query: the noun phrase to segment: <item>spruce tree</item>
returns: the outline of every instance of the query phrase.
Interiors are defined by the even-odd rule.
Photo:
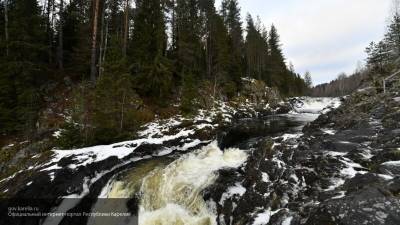
[[[65,12],[64,16],[63,33],[65,37],[64,40],[64,68],[68,71],[70,76],[75,80],[80,80],[83,78],[87,78],[88,72],[90,69],[90,10],[91,5],[90,1],[78,0],[72,0],[66,7],[64,11]]]
[[[268,43],[270,51],[269,52],[269,69],[273,82],[285,95],[289,94],[290,84],[290,76],[287,69],[282,51],[278,32],[274,25],[272,25],[269,34],[269,38]]]
[[[45,21],[40,12],[40,8],[36,0],[27,0],[25,1],[8,1],[8,14],[9,20],[8,29],[9,35],[8,52],[8,56],[2,56],[0,63],[1,98],[0,109],[0,128],[2,132],[6,132],[23,131],[30,138],[33,134],[37,127],[38,113],[41,102],[41,98],[39,90],[45,81],[45,74],[44,70],[46,50],[46,35],[43,28]]]
[[[183,77],[188,74],[192,74],[194,77],[194,79],[200,79],[202,75],[203,77],[204,67],[202,67],[202,59],[201,30],[202,27],[200,14],[199,11],[199,2],[196,0],[177,0],[176,12],[177,40],[177,68],[178,74],[184,79]]]
[[[391,50],[389,54],[390,60],[394,63],[400,63],[400,15],[397,13],[395,13],[388,27],[388,30],[385,36],[385,41]]]
[[[168,96],[172,83],[171,63],[166,56],[167,38],[165,31],[165,21],[163,8],[160,0],[139,0],[137,3],[137,13],[134,19],[134,29],[132,43],[130,46],[131,56],[132,61],[135,63],[133,67],[134,71],[134,75],[137,84],[136,87],[143,96],[148,96],[156,98],[160,98]],[[161,103],[166,101],[160,100]]]
[[[242,77],[244,73],[244,55],[243,53],[244,49],[244,45],[242,25],[239,5],[237,0],[224,0],[222,3],[222,12],[223,18],[229,34],[229,41],[228,39],[230,56],[229,63],[230,63],[229,68],[229,73],[237,85],[240,85],[240,77]]]
[[[135,118],[135,113],[141,102],[133,88],[133,80],[128,67],[126,58],[124,56],[119,44],[120,41],[114,37],[110,44],[108,59],[104,66],[104,72],[97,82],[95,91],[94,114],[93,120],[94,134],[94,138],[93,142],[97,144],[105,144],[118,141],[133,135],[133,132],[139,127]]]

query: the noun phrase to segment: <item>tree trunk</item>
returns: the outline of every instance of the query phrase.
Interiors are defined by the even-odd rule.
[[[125,15],[124,30],[123,47],[123,56],[126,57],[127,49],[127,44],[129,33],[129,0],[126,0]]]
[[[123,95],[123,96],[121,108],[121,114],[120,127],[120,131],[121,133],[123,129],[124,119],[125,102],[126,94],[124,90]]]
[[[92,37],[91,56],[91,68],[90,79],[93,84],[96,82],[97,70],[97,43],[98,25],[99,5],[99,0],[93,0],[93,7],[94,11],[93,22]]]
[[[63,68],[63,26],[64,20],[63,16],[64,4],[64,0],[60,0],[59,17],[59,32],[58,36],[59,41],[58,50],[58,57],[57,55],[58,61],[58,65],[60,70],[63,70],[64,66]]]
[[[5,22],[5,31],[6,47],[6,55],[8,58],[9,54],[9,41],[8,24],[8,0],[5,0],[4,5],[5,9],[4,7],[5,12],[4,10]]]
[[[54,13],[55,11],[55,7],[54,0],[48,0],[47,7],[47,25],[48,43],[48,51],[49,63],[52,64],[53,62],[53,35],[52,26],[54,23],[54,15],[53,16],[52,12]]]
[[[172,25],[172,48],[175,52],[176,48],[176,19],[175,4],[175,0],[172,0],[172,19],[171,23],[172,21],[171,27]]]
[[[104,24],[105,16],[106,2],[104,2],[102,9],[101,20],[100,45],[100,52],[98,60],[99,64],[99,77],[101,77],[103,70],[103,60],[102,62],[104,51],[104,35],[107,35],[105,34],[104,33]]]
[[[108,46],[108,40],[109,24],[107,20],[106,22],[106,26],[105,39],[104,48],[102,56],[102,62],[104,63],[106,59],[106,55]]]

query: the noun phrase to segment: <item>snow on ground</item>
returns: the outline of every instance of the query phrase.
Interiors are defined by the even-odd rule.
[[[249,102],[238,105],[240,106],[233,107],[222,101],[216,101],[213,109],[209,110],[201,110],[192,118],[186,118],[180,115],[174,116],[168,119],[159,119],[144,125],[138,133],[138,139],[107,145],[103,145],[71,150],[60,150],[54,149],[50,160],[44,164],[38,165],[19,171],[7,178],[0,180],[0,182],[7,181],[13,178],[20,173],[29,170],[33,170],[48,171],[52,181],[54,178],[55,171],[63,168],[57,164],[62,159],[68,158],[71,164],[66,166],[72,169],[76,169],[82,166],[86,166],[90,164],[104,160],[111,157],[116,157],[121,160],[133,153],[140,146],[146,144],[156,144],[161,145],[168,141],[181,139],[181,145],[163,149],[159,152],[152,155],[159,156],[169,154],[174,151],[186,151],[197,146],[208,142],[202,141],[198,139],[191,139],[190,136],[200,130],[207,129],[211,130],[216,129],[219,125],[220,121],[227,123],[231,122],[234,114],[241,110],[248,112],[249,116],[257,115],[253,104]],[[188,121],[193,122],[193,126],[187,126],[181,129],[182,123]],[[53,135],[58,138],[60,131],[56,131]],[[37,155],[31,158],[39,157],[41,155]],[[268,104],[263,108],[269,108]]]
[[[168,135],[157,138],[149,137],[151,138],[143,138],[132,141],[129,141],[108,145],[97,146],[79,149],[73,150],[54,150],[54,155],[50,162],[46,164],[44,169],[42,171],[58,169],[62,168],[55,164],[63,158],[73,157],[78,162],[74,162],[73,167],[76,168],[80,166],[85,166],[92,163],[102,161],[110,157],[114,156],[118,158],[118,159],[122,159],[130,154],[138,147],[143,144],[161,144],[167,141],[189,136],[189,135],[194,134],[194,130],[185,130],[185,129],[174,135]],[[51,165],[50,168],[46,166]]]
[[[335,135],[337,131],[336,131],[332,129],[322,129],[320,130],[326,134],[331,135]]]
[[[323,190],[326,191],[331,191],[336,189],[344,184],[346,179],[348,179],[352,178],[358,174],[365,174],[367,169],[362,166],[359,164],[354,162],[348,158],[344,157],[348,153],[344,152],[327,151],[326,150],[325,155],[330,156],[336,158],[342,163],[343,167],[340,171],[338,175],[340,177],[335,177],[331,178],[331,181],[332,185],[325,189]]]
[[[284,142],[291,139],[297,139],[299,138],[304,134],[300,133],[297,133],[293,134],[285,134],[280,137],[277,138],[281,138],[283,139],[282,141]]]
[[[227,191],[222,195],[220,200],[219,203],[221,205],[223,205],[224,201],[229,198],[235,195],[241,196],[246,192],[246,188],[243,187],[240,183],[236,183],[235,186],[233,186],[229,187]]]
[[[261,173],[262,175],[262,181],[266,183],[270,181],[269,175],[267,173],[263,172]]]
[[[282,225],[290,225],[293,218],[294,217],[287,217],[282,223]]]
[[[382,163],[382,165],[391,166],[400,166],[400,161],[390,161]]]
[[[139,138],[135,140],[122,142],[109,145],[96,146],[72,150],[53,150],[54,154],[51,160],[44,165],[40,166],[41,171],[50,171],[62,168],[56,164],[63,158],[72,158],[75,164],[68,166],[72,169],[101,161],[113,156],[119,159],[123,159],[133,152],[140,146],[144,144],[162,144],[168,141],[188,137],[196,132],[196,130],[201,130],[207,128],[214,129],[219,125],[213,122],[216,120],[217,116],[221,116],[228,121],[232,118],[232,114],[236,111],[233,108],[222,102],[218,102],[213,110],[210,111],[200,110],[198,114],[194,118],[194,123],[196,123],[193,127],[182,129],[173,129],[180,126],[184,121],[189,120],[182,116],[178,115],[168,119],[154,121],[143,126],[141,131],[138,132]],[[203,142],[197,139],[187,139],[182,147],[178,147],[165,149],[154,155],[159,156],[168,154],[174,151],[184,151],[203,143]],[[174,134],[168,134],[172,131],[179,131]]]
[[[265,212],[258,213],[254,220],[253,225],[267,225],[269,222],[271,215],[271,213],[270,208],[269,208],[264,211]]]

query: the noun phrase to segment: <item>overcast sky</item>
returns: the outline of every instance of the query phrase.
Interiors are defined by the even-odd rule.
[[[336,78],[339,73],[344,72],[351,74],[355,69],[359,61],[363,63],[366,56],[364,52],[365,48],[372,41],[376,41],[381,39],[383,35],[388,17],[391,0],[239,0],[243,19],[248,12],[255,17],[259,15],[263,23],[268,26],[275,24],[281,37],[282,46],[287,60],[293,63],[297,72],[304,74],[305,71],[310,70],[313,78],[314,84],[324,83]],[[219,10],[221,0],[216,0],[217,8]]]

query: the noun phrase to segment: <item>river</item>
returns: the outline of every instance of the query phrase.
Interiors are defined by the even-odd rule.
[[[59,224],[103,224],[107,225],[114,224],[169,225],[178,224],[187,225],[206,225],[223,224],[220,213],[233,213],[236,203],[231,202],[231,209],[222,209],[225,200],[241,196],[248,192],[243,181],[243,174],[249,173],[247,166],[253,161],[257,145],[267,139],[272,141],[273,146],[278,145],[284,140],[298,137],[306,124],[316,119],[327,106],[334,108],[339,105],[339,99],[327,99],[300,98],[290,100],[293,109],[290,113],[264,116],[260,115],[236,118],[237,109],[222,103],[217,109],[209,111],[201,111],[194,118],[174,117],[165,121],[158,121],[147,124],[135,140],[108,145],[69,150],[53,150],[53,154],[42,164],[32,166],[1,181],[5,184],[20,180],[23,188],[14,196],[18,198],[31,198],[44,199],[36,205],[45,212],[60,213],[61,216],[44,216],[34,219],[34,224],[54,225]],[[268,198],[269,190],[275,184],[267,179],[275,174],[261,173],[256,166],[255,171],[265,182],[269,182],[262,194],[263,198]],[[8,221],[7,224],[31,224],[32,218],[21,218]],[[272,171],[280,170],[282,161],[271,159]],[[124,216],[97,216],[102,212],[117,212]],[[81,211],[91,215],[77,216]],[[258,214],[253,210],[254,217]],[[250,202],[251,207],[257,207]],[[286,202],[284,196],[281,201]]]
[[[168,225],[180,224],[191,225],[212,225],[217,224],[216,216],[212,209],[212,203],[203,201],[202,191],[217,179],[219,170],[240,167],[245,163],[252,144],[266,137],[275,137],[299,133],[304,125],[318,117],[317,113],[301,113],[270,116],[257,119],[243,119],[225,133],[219,144],[215,141],[210,144],[192,152],[181,156],[177,159],[171,156],[162,157],[148,161],[135,168],[123,171],[112,178],[103,190],[100,198],[117,198],[128,199],[134,197],[139,199],[138,217],[140,225],[153,225],[157,224]],[[94,207],[95,211],[102,207],[119,207],[119,211],[129,211],[125,204],[111,205],[114,201],[107,201],[107,203],[102,202]],[[109,224],[115,222],[115,218],[106,219],[93,217],[89,220],[89,224]],[[132,220],[125,220],[118,223],[132,224]],[[221,146],[226,146],[222,150]]]

